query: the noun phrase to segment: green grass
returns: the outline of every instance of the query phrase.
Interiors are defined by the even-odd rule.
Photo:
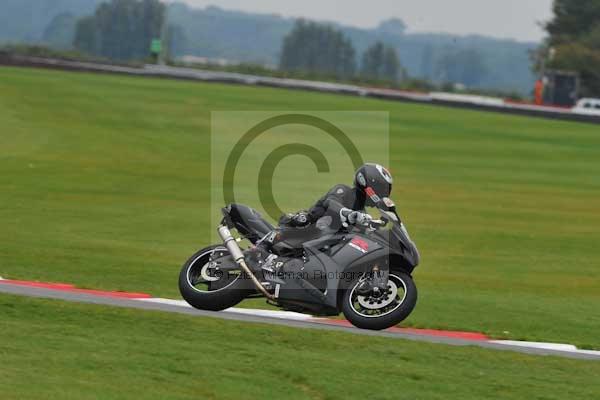
[[[28,69],[0,68],[0,275],[11,278],[66,282],[102,289],[145,291],[158,296],[177,297],[176,281],[179,267],[193,251],[208,244],[212,230],[209,185],[210,156],[209,147],[210,111],[279,110],[388,111],[390,116],[392,170],[395,178],[394,196],[424,259],[414,276],[420,291],[419,305],[405,325],[482,331],[497,337],[566,342],[600,349],[600,183],[600,127],[592,125],[296,91]],[[298,182],[298,189],[314,185],[314,174]],[[367,138],[370,124],[362,123]],[[303,176],[299,168],[291,174]]]
[[[457,347],[323,331],[298,329],[151,312],[0,295],[1,322],[0,327],[0,391],[2,399],[147,399],[251,399],[255,398],[324,399],[474,399],[491,398],[514,399],[593,399],[600,391],[600,363],[468,347]]]

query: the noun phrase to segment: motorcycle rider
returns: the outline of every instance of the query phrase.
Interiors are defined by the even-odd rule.
[[[379,164],[367,163],[360,167],[355,173],[353,187],[342,184],[334,186],[307,211],[300,211],[294,214],[287,214],[282,216],[279,221],[280,225],[286,225],[292,227],[302,228],[314,223],[326,214],[339,216],[339,223],[345,227],[349,225],[362,224],[368,222],[370,216],[364,212],[365,206],[375,206],[381,202],[383,198],[389,197],[392,186],[392,177],[388,170]]]

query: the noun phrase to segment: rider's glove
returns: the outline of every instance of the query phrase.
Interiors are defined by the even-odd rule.
[[[340,211],[340,216],[344,225],[344,226],[351,225],[366,225],[373,218],[368,214],[357,211],[350,210],[350,209],[345,208]]]
[[[354,211],[348,215],[348,223],[355,225],[365,225],[370,221],[372,220],[372,217],[368,214],[357,211]]]

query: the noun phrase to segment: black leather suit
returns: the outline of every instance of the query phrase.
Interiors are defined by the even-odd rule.
[[[357,188],[341,184],[338,184],[331,189],[312,206],[308,211],[306,225],[315,223],[320,218],[326,215],[336,218],[335,225],[341,224],[340,215],[340,211],[344,208],[356,211],[360,211],[364,212],[365,202],[365,195],[363,191]],[[293,219],[293,215],[284,215],[280,220],[280,225],[294,225]]]

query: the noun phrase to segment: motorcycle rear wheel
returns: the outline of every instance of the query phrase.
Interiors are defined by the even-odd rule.
[[[365,296],[359,296],[356,290],[365,278],[360,276],[354,280],[346,291],[343,296],[342,310],[345,317],[355,326],[359,328],[373,330],[382,330],[396,325],[408,317],[415,307],[417,300],[417,288],[411,276],[403,272],[395,271],[390,271],[388,283],[388,290],[377,297],[371,295]]]
[[[208,276],[206,270],[206,266],[212,254],[217,251],[228,253],[227,249],[221,245],[213,245],[200,250],[190,257],[182,267],[179,277],[179,289],[181,294],[185,301],[193,307],[198,309],[214,311],[220,311],[235,306],[245,298],[251,291],[248,290],[247,280],[243,278],[242,274],[225,273],[219,276]],[[202,276],[203,271],[205,276],[211,280],[204,280]]]

